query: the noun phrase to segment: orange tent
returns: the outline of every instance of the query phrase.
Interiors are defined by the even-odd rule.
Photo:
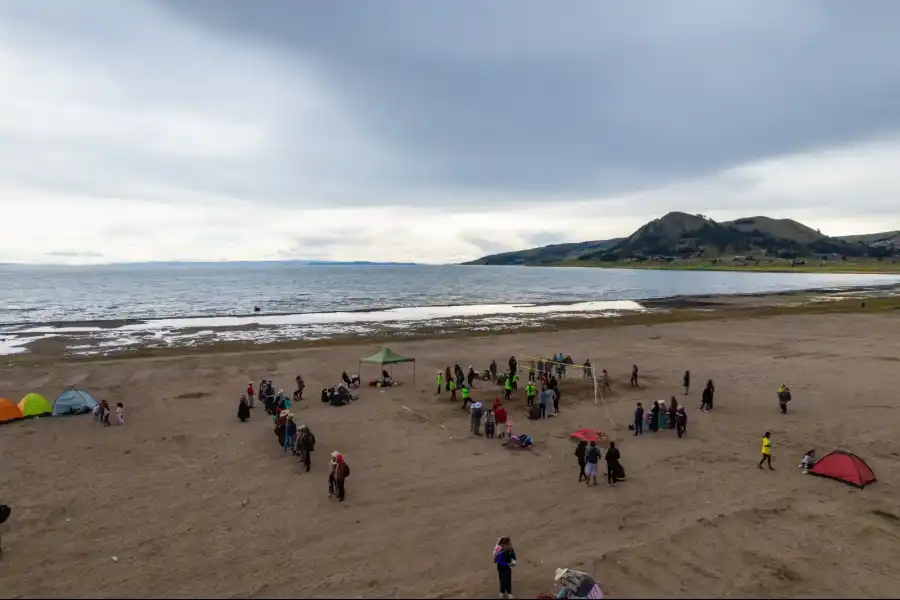
[[[16,404],[6,399],[0,398],[0,424],[15,421],[23,418],[23,414]]]

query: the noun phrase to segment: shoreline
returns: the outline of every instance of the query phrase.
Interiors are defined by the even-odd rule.
[[[567,260],[554,263],[510,265],[509,266],[575,268],[624,269],[670,271],[684,271],[791,274],[854,275],[893,275],[900,274],[900,263],[884,261],[880,262],[874,261],[862,263],[855,261],[848,265],[830,263],[824,266],[809,264],[792,266],[788,263],[782,264],[736,265],[730,262],[720,264],[698,263],[673,263],[657,261],[635,262],[613,262]],[[506,265],[485,265],[489,266],[508,266]]]
[[[481,337],[671,323],[675,322],[764,318],[788,314],[807,314],[900,311],[900,284],[854,288],[830,288],[769,293],[678,296],[641,301],[641,310],[555,315],[539,313],[533,321],[496,322],[480,317],[458,319],[448,323],[419,322],[381,323],[382,327],[363,332],[353,331],[351,326],[327,336],[262,342],[255,340],[212,340],[207,343],[193,341],[183,344],[153,345],[154,339],[124,347],[108,347],[106,351],[79,353],[72,350],[87,350],[87,345],[71,345],[85,341],[77,336],[58,335],[38,337],[24,346],[24,351],[0,357],[5,364],[42,364],[55,361],[86,362],[140,358],[167,358],[213,354],[227,354],[368,344],[386,345],[394,343],[460,336]],[[237,328],[238,333],[266,329],[256,326],[251,329]],[[178,330],[183,334],[191,334],[189,330]]]

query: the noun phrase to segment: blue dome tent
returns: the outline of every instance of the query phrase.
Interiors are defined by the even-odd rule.
[[[79,414],[90,413],[99,404],[87,391],[80,389],[68,389],[60,394],[53,403],[52,412],[52,416],[74,415]]]

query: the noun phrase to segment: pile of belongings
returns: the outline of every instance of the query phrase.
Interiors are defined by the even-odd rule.
[[[558,587],[556,598],[575,599],[601,599],[604,597],[599,585],[594,578],[583,572],[570,569],[563,569],[561,568],[556,570],[555,581]]]

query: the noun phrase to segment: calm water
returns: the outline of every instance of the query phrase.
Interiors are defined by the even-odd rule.
[[[881,285],[900,281],[900,276],[703,272],[561,268],[429,266],[313,266],[289,264],[240,264],[206,265],[150,265],[65,268],[61,267],[0,267],[0,327],[83,321],[235,316],[253,315],[253,307],[259,307],[261,315],[309,314],[460,305],[557,304],[622,300],[637,300],[684,295],[755,293],[831,287]],[[472,306],[462,314],[478,312]]]

